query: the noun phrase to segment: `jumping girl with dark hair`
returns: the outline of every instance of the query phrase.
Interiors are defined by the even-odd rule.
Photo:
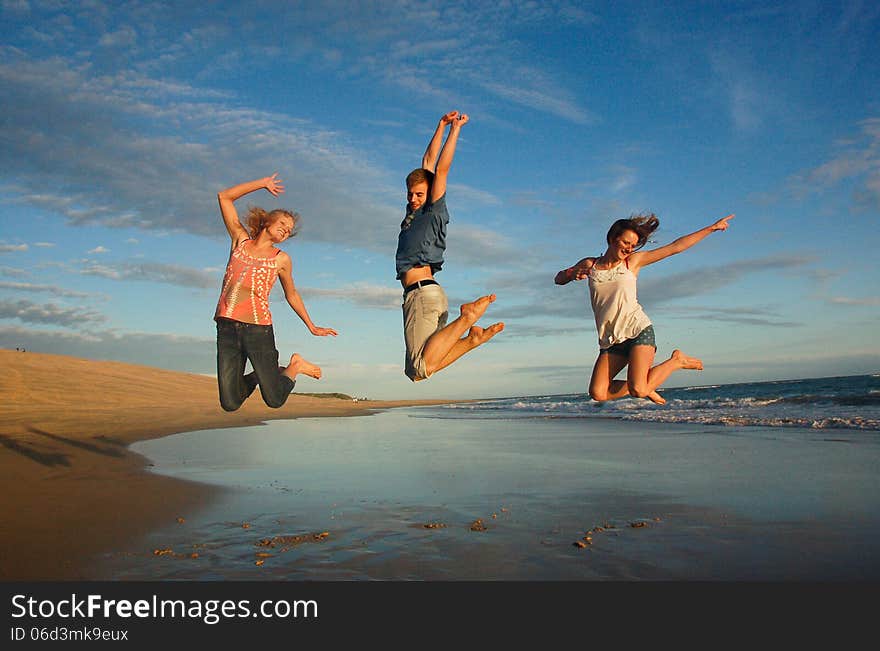
[[[703,370],[702,361],[685,355],[676,349],[666,361],[652,367],[656,350],[653,326],[637,300],[637,275],[642,268],[690,248],[713,232],[726,230],[734,214],[728,215],[713,224],[656,249],[640,251],[660,224],[656,216],[650,214],[617,220],[606,234],[607,249],[601,256],[584,258],[572,266],[557,273],[554,283],[561,285],[588,278],[591,303],[598,333],[600,351],[590,380],[589,393],[594,400],[603,401],[629,396],[649,399],[659,404],[666,402],[656,391],[674,371],[682,369]],[[629,366],[626,381],[613,379],[625,366]]]
[[[231,239],[231,251],[214,317],[217,327],[217,374],[221,406],[228,411],[236,411],[259,384],[264,403],[273,408],[281,407],[292,392],[297,374],[304,374],[319,380],[322,369],[294,353],[286,367],[279,367],[269,303],[269,295],[276,278],[280,278],[287,302],[314,336],[338,335],[334,329],[314,326],[293,281],[291,256],[274,246],[295,235],[299,214],[280,209],[266,211],[257,207],[250,208],[247,220],[248,230],[241,224],[233,201],[262,188],[276,196],[284,192],[282,182],[274,175],[241,184],[219,192],[218,199],[223,220]],[[249,359],[254,371],[244,375],[245,365]]]

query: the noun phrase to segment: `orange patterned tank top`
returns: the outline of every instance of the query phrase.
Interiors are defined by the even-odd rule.
[[[253,257],[246,251],[249,239],[241,242],[230,254],[214,319],[223,318],[260,325],[272,325],[272,320],[269,305],[269,295],[278,274],[276,257],[281,251],[277,249],[272,257]]]

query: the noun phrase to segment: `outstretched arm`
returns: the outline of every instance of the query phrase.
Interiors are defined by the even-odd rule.
[[[735,216],[731,214],[714,223],[691,234],[680,237],[669,244],[652,250],[635,252],[630,255],[628,259],[629,268],[634,271],[670,256],[687,250],[715,231],[723,231],[728,229],[729,221]]]
[[[240,184],[218,192],[218,198],[221,214],[228,232],[234,244],[247,237],[247,232],[241,223],[233,202],[245,195],[264,188],[276,197],[285,191],[282,183],[276,173],[271,176]]]
[[[336,336],[337,332],[331,328],[318,327],[312,321],[307,311],[301,296],[295,287],[292,276],[292,263],[288,254],[283,252],[278,254],[278,274],[287,301],[290,306],[303,322],[312,334],[318,336],[325,336],[329,335]]]
[[[468,122],[469,118],[466,114],[453,113],[457,116],[451,120],[449,133],[443,146],[436,166],[434,179],[431,188],[431,200],[436,201],[445,194],[447,185],[447,178],[455,152],[461,127]]]
[[[572,266],[557,273],[555,277],[555,283],[558,285],[563,285],[573,281],[577,281],[585,279],[595,262],[595,258],[588,257],[582,259]]]

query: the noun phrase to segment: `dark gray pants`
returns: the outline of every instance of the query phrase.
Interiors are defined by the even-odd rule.
[[[221,407],[228,412],[237,410],[258,384],[264,401],[269,407],[278,408],[285,403],[294,387],[295,381],[280,372],[278,364],[279,355],[275,345],[274,331],[271,325],[256,325],[222,318],[217,320],[217,375]],[[251,362],[253,372],[245,375],[244,371],[247,360]]]

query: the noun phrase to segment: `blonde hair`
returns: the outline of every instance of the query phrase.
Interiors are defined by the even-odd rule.
[[[267,211],[259,207],[254,206],[249,208],[247,216],[247,229],[252,239],[256,239],[262,231],[282,217],[290,217],[294,224],[290,234],[290,238],[296,235],[298,231],[301,216],[297,213],[282,209],[275,209]]]

